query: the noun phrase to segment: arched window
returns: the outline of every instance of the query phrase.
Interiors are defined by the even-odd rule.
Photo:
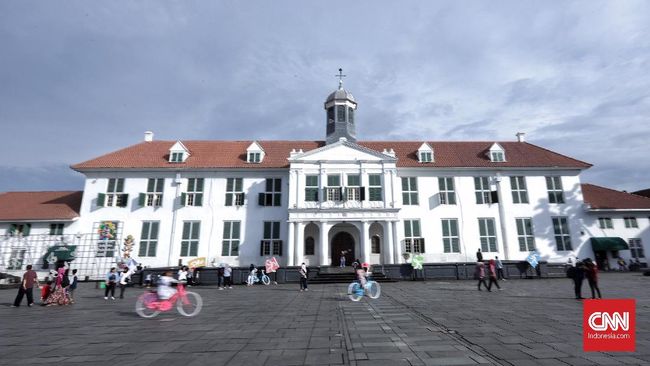
[[[374,235],[371,239],[371,253],[374,254],[380,254],[381,252],[381,245],[380,238],[378,235]]]
[[[315,245],[314,238],[310,236],[305,239],[304,248],[304,255],[314,255],[315,253]]]

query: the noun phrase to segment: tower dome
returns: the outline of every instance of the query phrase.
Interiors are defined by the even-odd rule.
[[[355,114],[357,104],[352,94],[343,88],[343,79],[342,69],[339,69],[339,88],[328,96],[324,104],[326,112],[326,144],[337,142],[341,137],[345,137],[348,141],[356,142]]]

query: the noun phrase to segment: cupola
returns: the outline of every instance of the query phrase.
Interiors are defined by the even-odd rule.
[[[339,85],[338,89],[330,94],[327,98],[324,105],[326,112],[326,144],[336,143],[341,137],[345,137],[348,141],[356,143],[355,113],[357,104],[352,94],[343,88],[343,78],[342,69],[339,69]]]

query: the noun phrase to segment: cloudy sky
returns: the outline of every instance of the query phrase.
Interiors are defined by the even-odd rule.
[[[650,187],[650,2],[640,1],[577,2],[503,1],[359,1],[349,2],[261,1],[120,1],[100,2],[0,1],[0,125],[3,137],[0,147],[0,191],[82,189],[82,176],[70,170],[68,166],[141,141],[145,130],[154,130],[156,139],[323,139],[325,134],[323,100],[337,85],[336,72],[340,66],[347,75],[345,86],[358,100],[358,137],[363,140],[514,140],[516,131],[526,131],[530,142],[594,164],[583,176],[584,181],[632,191]]]

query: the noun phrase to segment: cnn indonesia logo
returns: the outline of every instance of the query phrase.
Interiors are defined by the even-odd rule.
[[[584,351],[612,351],[635,352],[635,299],[617,299],[615,300],[584,300],[583,325],[583,347]]]

